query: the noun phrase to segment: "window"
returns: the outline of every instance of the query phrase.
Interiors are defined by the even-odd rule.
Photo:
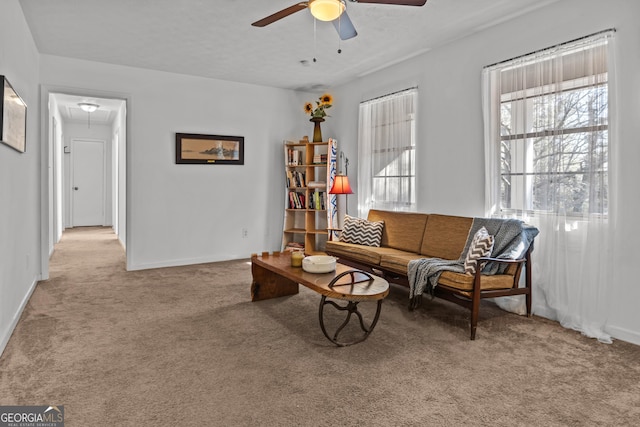
[[[532,256],[535,273],[533,277],[534,313],[557,320],[563,325],[605,342],[612,342],[605,328],[610,313],[608,280],[613,274],[612,248],[615,234],[612,225],[616,223],[620,200],[615,183],[620,180],[616,160],[616,122],[615,93],[615,29],[602,32],[483,69],[483,101],[486,179],[485,184],[486,216],[517,217],[540,229]],[[525,301],[501,301],[496,302],[506,309],[523,312]]]
[[[570,216],[596,213],[606,215],[608,210],[608,82],[606,45],[602,41],[566,49],[562,54],[541,52],[496,71],[499,82],[500,152],[500,211],[563,212]]]
[[[360,104],[358,150],[359,154],[358,181],[358,208],[360,217],[365,217],[370,209],[380,209],[402,211],[411,211],[416,209],[415,193],[415,109],[417,89],[409,89],[403,91],[364,102]]]

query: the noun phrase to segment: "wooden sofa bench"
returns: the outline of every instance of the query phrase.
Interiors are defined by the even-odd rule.
[[[337,241],[327,241],[326,252],[339,258],[341,263],[381,276],[391,283],[410,287],[408,268],[411,261],[427,258],[435,258],[445,260],[459,260],[464,258],[470,239],[474,236],[470,233],[483,219],[448,215],[370,210],[367,221],[384,222],[380,247]],[[523,238],[522,245],[518,247],[519,257],[482,257],[474,274],[451,271],[442,271],[437,280],[437,285],[429,292],[434,296],[453,302],[470,310],[470,340],[475,339],[481,299],[515,295],[525,295],[527,316],[531,316],[531,255],[533,239],[539,230],[526,225],[530,242]],[[500,227],[503,221],[515,221],[491,219],[490,228]],[[524,287],[519,286],[520,278],[523,268],[525,269]],[[422,297],[418,294],[409,306],[415,307]],[[490,262],[493,274],[485,274]]]

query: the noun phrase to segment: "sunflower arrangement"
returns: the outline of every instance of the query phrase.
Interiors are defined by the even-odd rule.
[[[317,106],[314,108],[313,104],[309,102],[304,105],[304,112],[314,118],[323,118],[327,116],[327,114],[325,110],[331,107],[333,102],[333,98],[331,94],[325,93],[319,97],[319,101],[316,101]]]

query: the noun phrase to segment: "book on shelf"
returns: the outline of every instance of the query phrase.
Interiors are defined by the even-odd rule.
[[[306,187],[305,173],[301,171],[295,170],[286,170],[287,180],[287,187],[291,188],[294,187]]]
[[[327,154],[314,154],[313,159],[313,163],[316,164],[326,164],[327,162]]]
[[[301,193],[299,193],[295,191],[290,191],[289,194],[289,209],[305,209],[306,204],[305,203],[305,195]]]
[[[326,210],[326,192],[322,191],[317,191],[317,190],[310,194],[310,199],[308,208],[315,210]]]
[[[287,165],[290,166],[298,166],[303,165],[303,154],[301,150],[295,149],[290,147],[288,148],[287,149]]]

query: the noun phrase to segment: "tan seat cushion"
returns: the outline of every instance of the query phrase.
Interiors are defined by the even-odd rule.
[[[346,258],[356,261],[363,262],[372,265],[380,265],[381,255],[385,254],[402,252],[396,249],[383,247],[372,247],[335,241],[327,241],[325,251],[339,258],[342,254]]]
[[[440,276],[438,283],[462,291],[472,291],[473,287],[474,276],[468,274],[445,271]],[[500,289],[509,289],[513,287],[513,276],[504,274],[499,275],[482,275],[480,283],[481,290]]]
[[[367,219],[370,221],[384,221],[384,226],[381,244],[382,247],[388,247],[415,253],[419,253],[425,228],[428,221],[429,215],[421,213],[402,212],[398,212],[375,210],[370,210]]]
[[[397,253],[392,253],[381,255],[380,266],[381,267],[399,274],[406,276],[408,273],[408,265],[411,260],[419,259],[424,257],[424,256],[417,254],[410,253],[402,251],[398,251]]]
[[[427,257],[434,257],[451,260],[455,260],[459,259],[465,246],[469,232],[473,222],[473,218],[434,214],[430,214],[425,230],[420,251],[421,254]]]

